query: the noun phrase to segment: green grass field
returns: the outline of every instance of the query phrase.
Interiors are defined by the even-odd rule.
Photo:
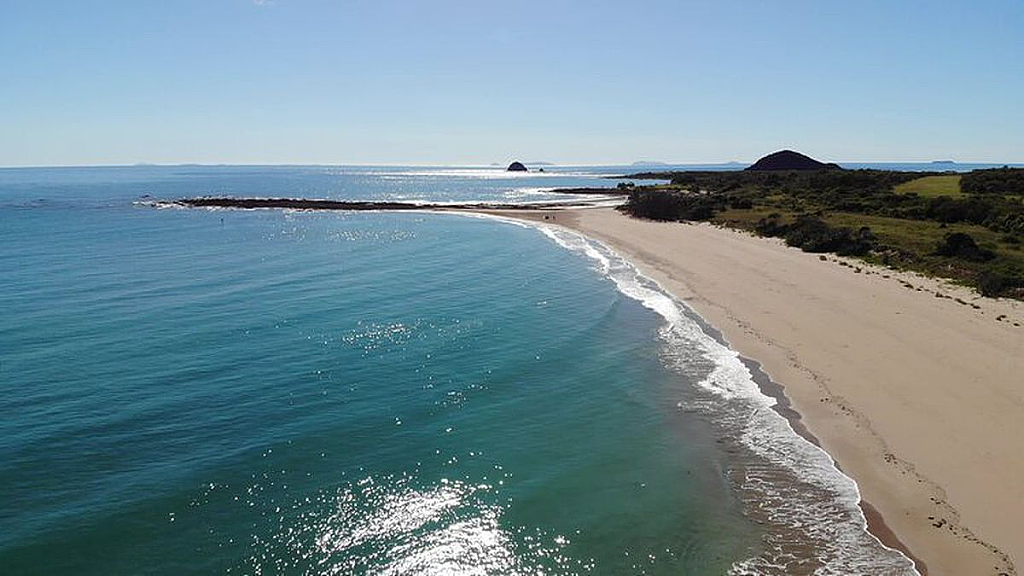
[[[961,175],[945,175],[927,176],[910,181],[895,187],[894,192],[902,194],[911,193],[915,193],[923,197],[950,196],[955,197],[963,196],[960,190],[960,183]]]

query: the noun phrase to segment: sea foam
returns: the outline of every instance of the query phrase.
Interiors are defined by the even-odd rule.
[[[663,356],[668,367],[678,371],[690,371],[695,362],[708,364],[707,373],[696,383],[702,392],[679,408],[705,413],[734,453],[730,459],[729,478],[739,492],[746,516],[765,526],[762,553],[733,564],[730,574],[918,574],[912,561],[901,552],[886,546],[868,531],[857,484],[838,469],[833,459],[823,449],[796,433],[788,421],[773,408],[778,401],[763,393],[737,352],[708,334],[702,327],[695,312],[602,243],[561,228],[541,224],[536,227],[558,245],[591,259],[598,271],[613,281],[620,292],[660,315],[667,321],[659,333],[664,345]]]

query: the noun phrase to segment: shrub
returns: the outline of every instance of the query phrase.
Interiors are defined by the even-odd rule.
[[[654,190],[638,190],[630,193],[629,200],[621,207],[624,211],[636,217],[658,220],[675,221],[698,221],[711,219],[719,207],[719,201],[712,196],[691,194],[686,192],[674,192]]]
[[[830,250],[818,249],[830,240],[829,228],[825,222],[814,216],[800,216],[787,230],[784,237],[787,244],[791,246],[795,246],[809,252],[824,252]]]
[[[1024,169],[1004,167],[995,169],[975,170],[961,176],[961,190],[966,193],[983,194],[1007,194],[1024,195]]]
[[[938,244],[935,251],[936,255],[962,259],[974,262],[985,262],[993,259],[996,255],[992,251],[978,246],[970,235],[963,233],[952,233],[945,236],[943,241]]]
[[[864,255],[874,247],[876,240],[869,227],[862,227],[856,232],[844,227],[838,228],[829,227],[825,222],[816,216],[805,215],[798,218],[795,223],[789,226],[784,235],[786,243],[791,246],[796,246],[807,252],[833,252],[840,255]]]
[[[678,218],[681,220],[692,220],[696,221],[709,220],[714,217],[716,206],[714,202],[704,199],[684,196],[680,200]]]
[[[985,271],[980,277],[977,284],[977,288],[983,296],[994,297],[998,296],[1007,286],[1007,277],[997,272],[991,271]]]
[[[676,204],[672,195],[667,193],[643,192],[631,192],[628,202],[623,206],[625,210],[634,216],[657,220],[676,220],[677,211]]]
[[[968,222],[982,225],[993,211],[994,207],[992,203],[985,199],[979,198],[970,198],[958,199],[945,196],[940,196],[930,200],[926,210],[927,217],[945,223]]]
[[[1008,296],[1018,298],[1024,297],[1024,271],[1017,266],[1004,264],[999,264],[985,271],[978,277],[977,286],[980,293],[985,296]]]
[[[783,237],[790,227],[781,223],[779,214],[774,213],[762,218],[755,224],[755,230],[759,235],[771,237]]]
[[[753,206],[753,201],[749,198],[733,196],[729,198],[729,204],[730,208],[735,209],[751,209]]]

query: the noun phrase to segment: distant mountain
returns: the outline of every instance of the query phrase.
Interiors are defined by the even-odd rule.
[[[668,166],[669,164],[665,162],[659,161],[655,161],[641,160],[639,161],[635,161],[630,165],[637,166]]]
[[[942,165],[951,164],[955,164],[955,161],[951,160],[935,160],[930,163],[932,164],[944,164]]]
[[[548,162],[542,161],[530,161],[522,163],[528,166],[555,166],[555,163]]]
[[[745,170],[758,171],[812,170],[818,170],[834,168],[839,169],[839,165],[832,163],[823,163],[803,154],[790,150],[783,150],[768,155],[760,159]]]

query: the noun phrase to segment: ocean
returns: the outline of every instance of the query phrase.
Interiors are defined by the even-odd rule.
[[[0,169],[0,470],[0,573],[18,574],[914,574],[911,562],[867,533],[856,487],[822,451],[796,434],[755,382],[751,368],[694,314],[611,250],[567,231],[498,219],[445,214],[156,209],[150,201],[201,195],[278,196],[360,200],[534,202],[561,199],[552,187],[611,186],[630,167],[546,168],[546,173],[508,174],[498,168],[275,166],[139,166],[135,167]]]

